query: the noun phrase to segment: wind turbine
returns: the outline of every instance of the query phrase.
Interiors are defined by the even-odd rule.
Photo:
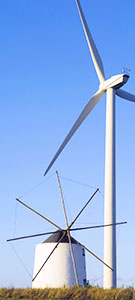
[[[93,39],[85,19],[79,0],[76,0],[78,10],[82,24],[89,48],[94,65],[99,81],[99,88],[97,92],[93,95],[86,105],[63,142],[47,168],[44,175],[46,175],[49,170],[52,166],[66,145],[77,130],[88,115],[96,105],[105,92],[107,93],[106,108],[106,131],[105,154],[105,177],[104,216],[104,224],[112,223],[116,223],[116,200],[115,165],[115,95],[135,103],[135,95],[132,94],[120,89],[129,79],[129,75],[125,74],[121,74],[115,75],[110,78],[106,80],[102,61]],[[108,272],[106,266],[104,266],[104,288],[116,287],[116,230],[115,226],[111,227],[104,227],[104,260],[108,265],[112,267],[113,271]]]

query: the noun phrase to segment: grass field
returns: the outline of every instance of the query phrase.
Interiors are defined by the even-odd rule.
[[[21,299],[25,300],[29,299],[34,300],[38,299],[38,300],[42,299],[59,300],[71,300],[69,299],[78,300],[130,300],[135,300],[135,291],[133,288],[121,289],[117,289],[105,290],[101,288],[97,287],[84,288],[80,287],[79,288],[75,287],[71,288],[61,288],[53,289],[49,288],[41,289],[33,289],[29,288],[27,289],[15,289],[1,288],[0,291],[0,299],[4,300],[5,299]]]

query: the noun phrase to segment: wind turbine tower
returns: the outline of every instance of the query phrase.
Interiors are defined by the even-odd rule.
[[[94,65],[99,81],[99,88],[97,92],[93,95],[86,105],[63,142],[46,170],[45,176],[49,170],[66,145],[88,115],[96,105],[105,92],[107,93],[106,106],[106,131],[105,154],[105,187],[104,210],[104,224],[116,223],[116,200],[115,165],[115,107],[116,95],[122,98],[130,101],[135,102],[135,96],[127,92],[122,90],[121,87],[126,83],[130,76],[126,74],[121,74],[115,75],[106,80],[102,61],[95,44],[85,19],[79,0],[76,0],[78,10],[82,24],[89,48]],[[116,230],[115,225],[111,227],[104,227],[104,259],[105,263],[109,265],[113,270],[108,272],[107,266],[104,266],[104,288],[116,287]]]

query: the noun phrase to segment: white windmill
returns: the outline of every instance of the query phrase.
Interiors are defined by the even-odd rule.
[[[94,65],[99,81],[99,89],[91,98],[81,113],[68,134],[60,147],[46,170],[44,175],[46,175],[49,170],[66,145],[88,115],[96,105],[105,92],[107,93],[106,110],[106,130],[105,169],[105,186],[104,211],[104,224],[116,222],[116,209],[115,168],[115,95],[130,101],[135,102],[135,96],[125,91],[120,89],[127,81],[129,79],[129,75],[123,73],[118,75],[113,76],[106,80],[104,72],[103,64],[93,39],[90,32],[83,13],[79,0],[76,0],[76,2],[80,16],[83,27],[90,51]],[[113,227],[105,227],[104,232],[104,261],[112,267],[113,271],[108,273],[106,266],[104,266],[104,288],[116,287],[116,230],[115,226]]]
[[[48,239],[41,243],[36,245],[34,268],[32,283],[33,288],[57,287],[61,287],[66,286],[68,287],[76,285],[86,286],[87,284],[86,274],[85,257],[85,250],[88,252],[105,265],[109,270],[113,269],[96,255],[83,245],[70,235],[70,231],[75,231],[95,228],[108,227],[127,223],[123,222],[112,224],[94,226],[90,226],[78,228],[72,228],[72,227],[78,218],[99,190],[99,189],[96,190],[71,223],[70,226],[68,223],[66,211],[59,178],[58,172],[56,171],[60,192],[66,225],[66,229],[63,230],[62,228],[33,209],[27,205],[19,199],[15,199],[24,206],[44,219],[57,228],[57,231],[43,233],[25,236],[18,237],[6,240],[10,242],[30,238],[47,235],[51,235]]]

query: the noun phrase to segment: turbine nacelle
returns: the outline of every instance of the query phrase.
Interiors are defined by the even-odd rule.
[[[117,90],[118,89],[124,85],[128,80],[129,79],[129,75],[125,74],[117,74],[119,75],[115,75],[110,78],[107,80],[106,80],[100,84],[100,88],[104,90],[106,90],[110,88],[113,88]]]

